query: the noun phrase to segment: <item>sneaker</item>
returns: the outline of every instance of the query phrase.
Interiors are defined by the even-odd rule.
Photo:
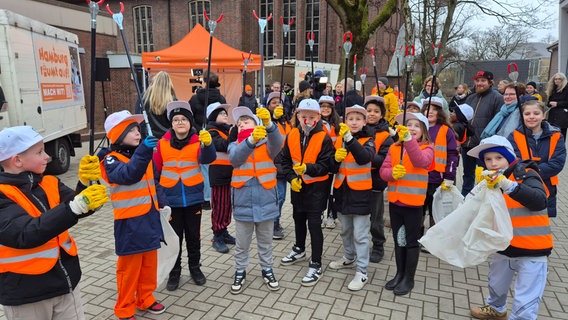
[[[335,221],[336,220],[331,217],[328,217],[326,221],[326,228],[330,229],[334,229],[336,226]]]
[[[246,271],[238,272],[238,270],[235,274],[234,282],[231,286],[231,288],[230,292],[233,294],[238,294],[242,292],[243,286],[245,282],[246,275]]]
[[[274,228],[273,235],[273,239],[276,240],[280,240],[284,238],[283,228],[282,227],[279,223],[275,223]]]
[[[298,247],[294,245],[291,252],[285,257],[281,259],[281,264],[285,265],[289,265],[293,264],[298,261],[304,260],[306,255],[304,250],[303,252],[299,247]]]
[[[229,234],[230,233],[226,230],[228,229],[224,229],[222,233],[222,238],[225,244],[229,244],[233,245],[236,244],[236,238]]]
[[[164,313],[166,309],[165,306],[160,303],[156,302],[154,302],[146,311],[153,314],[160,314]]]
[[[503,312],[499,312],[489,305],[484,305],[486,306],[474,307],[469,310],[471,314],[474,318],[481,319],[503,320],[507,320],[508,315],[507,311]]]
[[[179,286],[180,279],[180,275],[178,274],[174,275],[170,275],[168,279],[166,289],[169,291],[175,291]]]
[[[372,263],[378,263],[383,260],[384,254],[384,249],[382,245],[380,246],[374,246],[371,252],[369,260]]]
[[[229,249],[226,244],[222,235],[216,235],[218,236],[214,236],[212,240],[212,245],[218,253],[228,253],[229,251]]]
[[[211,205],[210,201],[205,201],[202,205],[202,210],[211,210]]]
[[[135,316],[130,316],[132,317],[124,318],[119,318],[119,320],[136,320]]]
[[[262,270],[262,276],[269,289],[273,291],[279,290],[279,284],[273,273],[272,269],[267,269],[269,270]]]
[[[191,277],[195,283],[197,285],[201,286],[205,284],[206,282],[206,278],[202,271],[201,271],[199,266],[195,266],[197,267],[190,267],[189,269]]]
[[[367,282],[368,279],[366,274],[357,271],[352,281],[348,284],[348,289],[352,291],[358,291],[362,289]]]
[[[329,267],[332,269],[338,270],[339,269],[350,268],[354,267],[356,259],[353,259],[351,260],[344,257],[341,258],[341,259],[334,261],[330,262]]]
[[[302,278],[301,284],[304,286],[314,286],[319,280],[322,276],[323,272],[322,270],[321,263],[314,262],[310,262],[308,270],[306,276]]]

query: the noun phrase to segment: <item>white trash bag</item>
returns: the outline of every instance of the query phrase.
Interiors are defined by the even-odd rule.
[[[463,268],[477,265],[484,262],[492,254],[508,247],[513,236],[513,229],[508,211],[500,189],[488,189],[485,179],[477,185],[457,209],[431,228],[427,232],[419,241],[431,254],[455,266]]]
[[[439,223],[443,219],[455,210],[460,205],[464,203],[464,198],[461,193],[455,185],[452,185],[450,190],[445,191],[441,189],[441,186],[438,187],[433,195],[432,213],[435,223]]]
[[[160,218],[165,241],[165,243],[161,241],[161,246],[158,250],[157,284],[158,288],[168,277],[170,272],[174,266],[178,256],[180,248],[179,245],[179,238],[171,226],[169,222],[171,214],[171,207],[166,206],[160,210]]]

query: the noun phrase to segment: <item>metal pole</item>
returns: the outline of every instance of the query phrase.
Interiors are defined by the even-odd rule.
[[[89,116],[90,123],[89,148],[89,154],[92,155],[94,154],[95,122],[95,109],[96,69],[96,23],[97,15],[99,10],[99,6],[103,4],[104,0],[100,0],[99,2],[96,2],[88,0],[89,9],[91,16],[91,53],[90,57],[91,61],[90,92],[90,111]]]
[[[261,60],[261,80],[260,78],[261,88],[259,97],[261,102],[264,102],[265,86],[265,82],[264,59],[264,40],[265,28],[267,24],[272,18],[272,13],[270,13],[269,17],[265,19],[259,18],[253,9],[253,16],[258,20],[260,31],[259,41]]]

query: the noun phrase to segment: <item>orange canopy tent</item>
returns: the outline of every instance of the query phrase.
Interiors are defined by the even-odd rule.
[[[159,51],[142,53],[142,65],[151,75],[164,70],[169,73],[173,83],[177,98],[188,101],[192,94],[191,89],[194,84],[188,82],[191,77],[191,69],[200,69],[207,70],[207,60],[209,52],[209,43],[210,33],[198,23],[182,40],[170,47]],[[228,103],[236,105],[242,93],[242,71],[244,67],[244,58],[248,58],[249,53],[238,50],[227,45],[214,37],[212,47],[211,70],[219,75],[221,92],[226,98]],[[260,55],[252,54],[251,59],[247,66],[247,71],[255,71],[260,69]]]

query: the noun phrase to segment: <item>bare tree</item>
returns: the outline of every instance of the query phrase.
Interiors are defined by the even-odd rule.
[[[524,27],[509,25],[502,29],[498,28],[491,29],[474,34],[469,38],[470,42],[466,50],[466,58],[469,60],[501,60],[508,59],[514,54],[520,55],[521,58],[528,53],[527,40],[530,36],[530,32]]]

